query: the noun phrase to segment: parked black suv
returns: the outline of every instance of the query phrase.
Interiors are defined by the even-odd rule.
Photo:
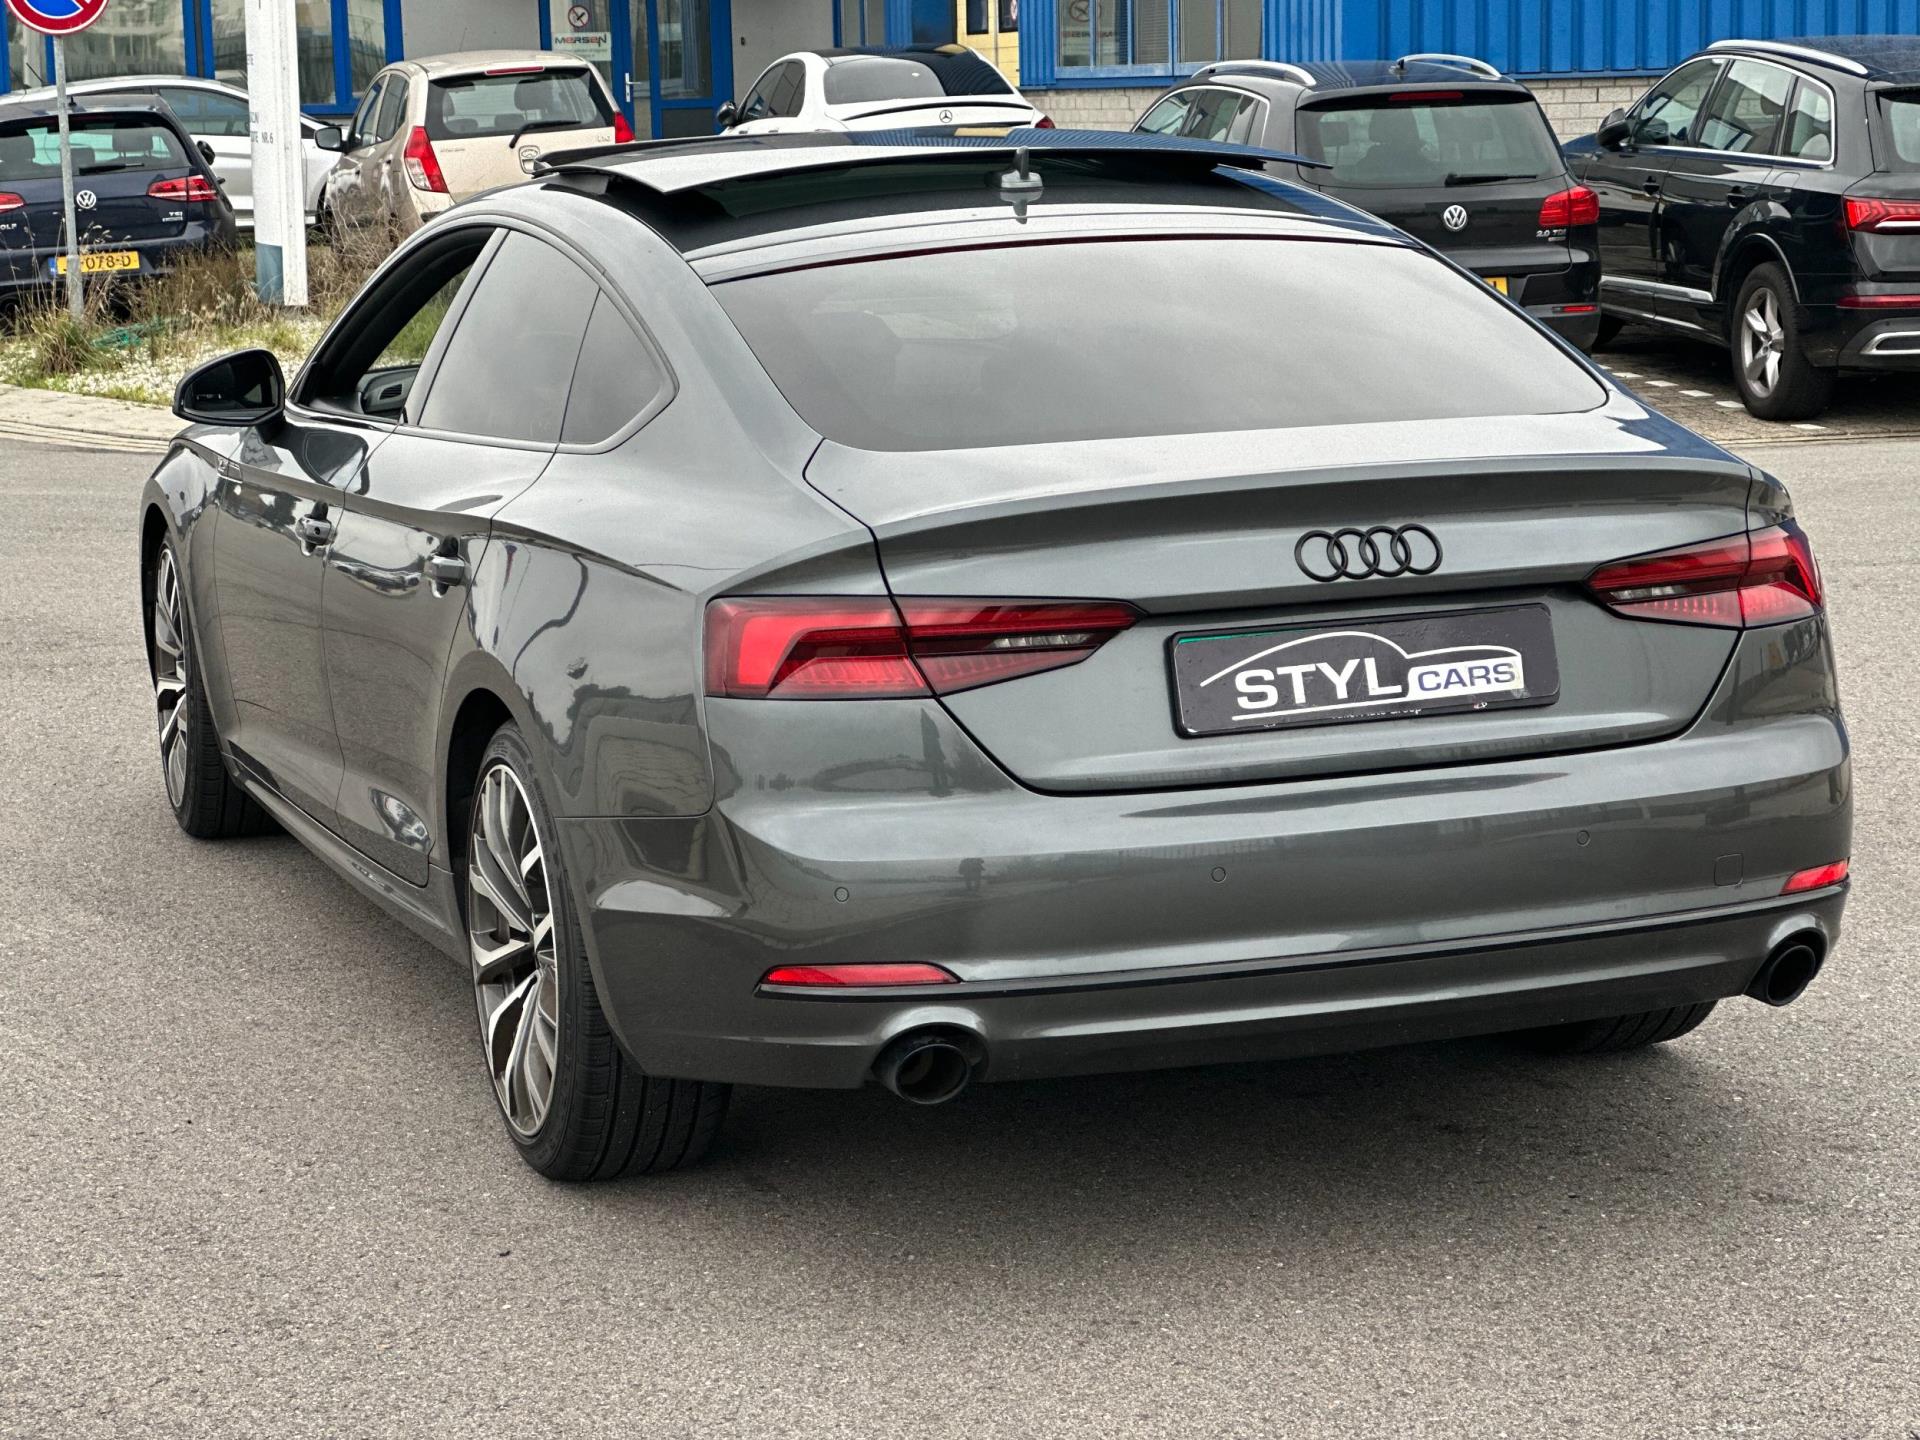
[[[1751,413],[1772,420],[1807,419],[1827,406],[1836,375],[1843,370],[1920,370],[1920,40],[1894,35],[1778,41],[1724,40],[1685,62],[1654,85],[1630,110],[1613,112],[1595,135],[1565,147],[1572,170],[1601,197],[1603,344],[1628,320],[1650,321],[1730,345],[1736,384]]]
[[[1531,91],[1484,61],[1462,56],[1423,54],[1392,61],[1297,64],[1234,60],[1208,66],[1156,98],[1136,123],[1135,131],[1231,141],[1298,154],[1325,167],[1269,166],[1277,174],[1359,206],[1414,235],[1476,274],[1582,349],[1592,349],[1599,324],[1597,207],[1593,195],[1569,175],[1556,138]]]

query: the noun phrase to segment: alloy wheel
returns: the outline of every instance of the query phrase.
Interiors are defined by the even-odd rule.
[[[1771,394],[1778,383],[1785,346],[1785,336],[1778,299],[1773,290],[1763,286],[1753,292],[1740,325],[1740,356],[1743,374],[1752,393],[1763,397]]]
[[[171,547],[163,549],[157,575],[151,625],[153,681],[163,772],[170,802],[178,809],[185,800],[189,741],[190,708],[187,702],[186,627],[183,623],[178,572]]]
[[[483,774],[476,795],[468,876],[470,952],[483,1041],[498,1101],[511,1128],[524,1139],[538,1132],[551,1109],[558,1065],[560,996],[553,907],[544,852],[527,795],[511,765],[497,761]]]

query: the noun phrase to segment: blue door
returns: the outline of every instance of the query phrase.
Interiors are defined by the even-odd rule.
[[[713,113],[721,101],[732,97],[731,0],[541,0],[543,43],[550,49],[591,59],[601,70],[627,118],[641,137],[703,136],[714,132]]]
[[[912,0],[911,15],[911,41],[917,45],[953,44],[957,38],[956,9],[951,0]]]

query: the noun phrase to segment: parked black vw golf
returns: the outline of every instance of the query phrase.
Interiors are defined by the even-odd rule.
[[[1738,391],[1753,415],[1774,420],[1806,419],[1827,407],[1837,375],[1847,371],[1920,370],[1920,42],[1911,37],[1859,36],[1790,41],[1723,40],[1661,78],[1631,109],[1611,114],[1595,136],[1566,146],[1572,170],[1597,193],[1601,210],[1603,343],[1627,321],[1645,321],[1730,346]]]
[[[179,254],[232,244],[237,234],[233,213],[204,153],[165,104],[107,95],[72,101],[69,118],[76,182],[76,217],[83,274],[127,278],[165,273]],[[66,272],[65,231],[57,111],[48,106],[0,103],[0,295],[47,288]]]
[[[1289,63],[1235,60],[1205,67],[1155,100],[1136,123],[1136,132],[1242,143],[1298,153],[1314,165],[1272,162],[1269,170],[1359,206],[1445,253],[1582,349],[1591,349],[1599,326],[1596,209],[1593,194],[1570,177],[1551,128],[1531,91],[1482,59],[1425,53],[1389,62]]]
[[[512,1141],[542,1173],[576,1179],[671,1167],[699,1153],[734,1082],[844,1088],[874,1082],[927,1104],[981,1081],[1197,1063],[1506,1030],[1565,1051],[1620,1049],[1678,1037],[1730,995],[1790,1002],[1830,953],[1846,894],[1851,777],[1817,565],[1778,483],[1644,407],[1481,284],[1378,220],[1256,171],[1272,153],[1197,141],[1033,130],[989,136],[776,136],[612,148],[454,210],[410,239],[347,308],[288,388],[264,351],[216,362],[183,382],[177,408],[192,421],[143,491],[143,594],[166,797],[189,834],[225,837],[275,821],[468,970],[486,1068]]]

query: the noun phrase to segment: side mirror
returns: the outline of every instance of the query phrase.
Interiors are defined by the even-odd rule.
[[[1596,131],[1596,141],[1603,149],[1620,150],[1631,137],[1631,127],[1624,109],[1616,108],[1608,114]]]
[[[207,164],[212,167],[216,162],[216,155],[210,144],[204,140],[196,141],[199,152]]]
[[[714,117],[716,128],[722,130],[732,127],[738,119],[738,108],[733,101],[729,100],[721,103],[716,109]]]
[[[285,405],[285,381],[277,358],[265,348],[236,351],[207,363],[186,375],[176,388],[172,411],[187,422],[250,428],[279,416]]]
[[[311,138],[316,147],[324,151],[339,152],[345,149],[343,132],[338,125],[326,125],[314,131]]]

